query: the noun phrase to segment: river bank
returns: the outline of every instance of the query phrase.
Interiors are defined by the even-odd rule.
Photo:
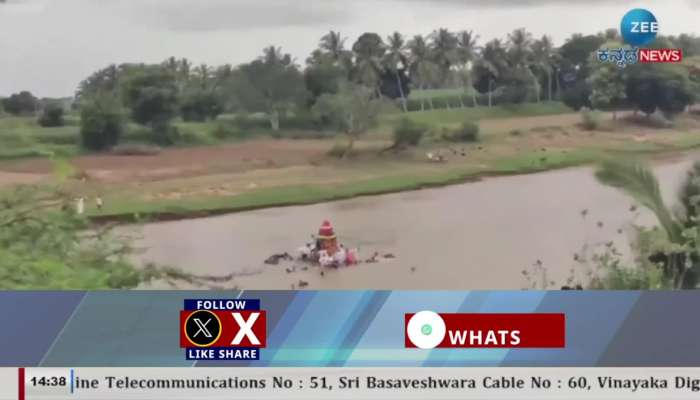
[[[234,284],[241,289],[284,289],[299,288],[322,289],[453,289],[524,289],[529,283],[523,274],[539,261],[546,272],[536,278],[563,283],[569,276],[586,274],[585,267],[573,260],[586,244],[594,245],[613,241],[621,251],[629,248],[628,232],[631,223],[648,225],[656,222],[643,208],[630,212],[632,203],[626,196],[597,182],[591,168],[572,168],[529,175],[496,177],[459,185],[288,208],[274,208],[200,219],[145,224],[139,245],[147,250],[138,260],[177,266],[193,273],[212,275],[235,274]],[[322,276],[320,269],[292,263],[269,266],[262,262],[273,252],[292,251],[310,239],[308,235],[316,230],[321,221],[331,217],[342,242],[351,247],[359,247],[363,259],[376,251],[396,254],[396,260],[326,271]],[[661,160],[654,167],[661,181],[664,196],[671,202],[685,171],[700,154],[694,152]]]

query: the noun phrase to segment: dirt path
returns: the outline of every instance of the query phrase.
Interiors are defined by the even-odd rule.
[[[323,155],[330,145],[328,141],[296,140],[256,140],[239,143],[202,147],[166,149],[154,156],[98,155],[89,155],[77,157],[71,161],[75,167],[89,176],[104,182],[138,181],[148,181],[180,177],[187,177],[221,173],[226,173],[307,164],[315,158]],[[47,174],[51,171],[52,165],[48,159],[27,159],[5,163],[0,168],[5,171],[16,173]]]

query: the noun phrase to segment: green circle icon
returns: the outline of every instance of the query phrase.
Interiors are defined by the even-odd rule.
[[[425,335],[430,335],[432,332],[432,328],[430,324],[426,324],[421,327],[421,332]]]

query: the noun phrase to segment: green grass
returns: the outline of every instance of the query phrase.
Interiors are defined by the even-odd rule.
[[[465,96],[471,96],[471,91],[460,88],[454,88],[450,89],[432,89],[416,90],[412,90],[408,97],[411,99],[417,99],[415,100],[434,98],[449,96],[457,96],[461,94]]]
[[[99,220],[157,220],[178,219],[252,210],[263,208],[313,204],[322,202],[346,199],[362,196],[383,194],[456,184],[489,176],[532,173],[555,169],[577,166],[599,161],[616,153],[598,149],[580,149],[572,151],[536,152],[512,155],[497,160],[489,167],[480,169],[473,166],[445,169],[439,171],[393,175],[378,178],[349,181],[342,184],[324,185],[295,185],[259,189],[233,196],[210,197],[181,200],[169,200],[154,202],[139,200],[134,201],[133,197],[112,199],[107,207],[99,213],[94,210],[88,210],[89,215]]]
[[[420,122],[434,126],[456,125],[466,121],[477,121],[483,119],[488,119],[559,114],[568,113],[573,111],[561,102],[543,102],[541,103],[527,103],[519,105],[514,105],[489,107],[446,109],[413,112],[402,114],[383,115],[380,119],[382,125],[392,124],[397,120],[403,117],[406,117],[416,122]]]

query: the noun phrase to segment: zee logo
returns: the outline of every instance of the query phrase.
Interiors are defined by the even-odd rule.
[[[185,300],[184,310],[180,312],[180,347],[187,349],[186,354],[188,359],[239,360],[260,358],[258,349],[266,347],[266,312],[260,309],[260,300],[239,300],[216,299],[214,300]]]
[[[655,40],[659,30],[659,24],[657,19],[653,13],[645,9],[632,9],[623,18],[621,22],[620,29],[622,37],[626,43],[634,47],[638,47],[647,45]]]

